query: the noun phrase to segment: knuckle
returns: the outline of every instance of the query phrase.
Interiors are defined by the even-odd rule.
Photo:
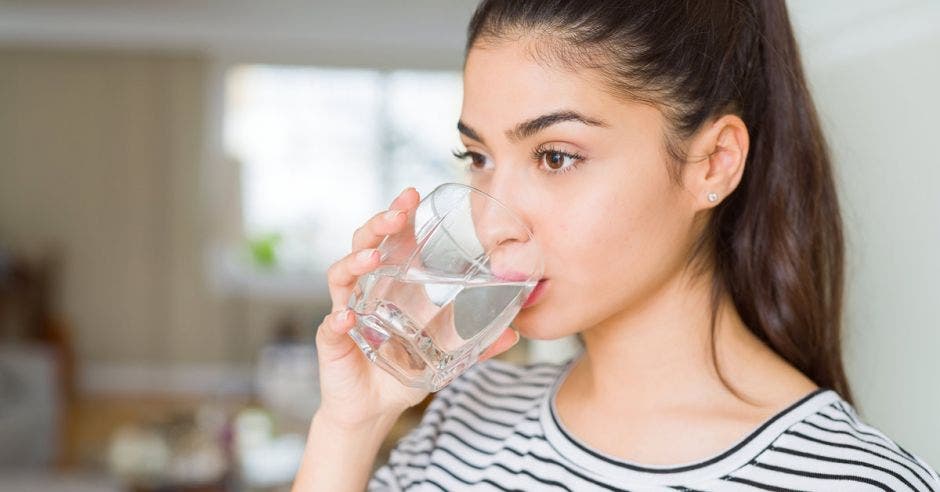
[[[379,212],[372,216],[363,227],[364,230],[372,234],[375,234],[376,229],[381,227],[384,223],[383,217],[385,212]]]
[[[328,268],[326,273],[328,282],[330,284],[335,284],[338,280],[340,264],[338,263],[334,263]]]
[[[336,313],[332,312],[323,317],[323,319],[318,328],[317,333],[318,338],[323,331],[322,329],[330,325],[334,320]]]

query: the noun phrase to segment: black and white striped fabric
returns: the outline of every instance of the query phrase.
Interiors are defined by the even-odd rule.
[[[832,390],[819,389],[773,417],[730,449],[708,460],[679,467],[646,467],[606,456],[592,449],[565,430],[554,410],[554,391],[572,364],[520,366],[492,359],[476,365],[437,395],[418,426],[397,443],[388,460],[369,481],[369,491],[390,490],[520,490],[529,491],[654,490],[741,491],[768,490],[837,491],[878,490],[891,491],[940,491],[940,479],[931,467],[874,428],[862,422],[854,409]]]

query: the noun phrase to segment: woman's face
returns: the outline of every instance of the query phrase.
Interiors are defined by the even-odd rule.
[[[544,251],[544,290],[538,301],[523,309],[512,324],[526,337],[541,339],[556,338],[582,331],[639,309],[683,269],[693,240],[694,201],[688,192],[670,180],[663,140],[664,119],[657,109],[610,95],[586,72],[573,72],[531,60],[524,41],[475,46],[469,53],[464,71],[464,96],[459,128],[467,152],[471,184],[491,194],[514,210],[527,224]]]

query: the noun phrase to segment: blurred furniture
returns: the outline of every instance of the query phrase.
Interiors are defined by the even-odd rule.
[[[0,344],[0,468],[21,467],[38,468],[54,464],[60,449],[60,421],[61,415],[57,376],[57,363],[54,351],[46,346],[38,344]]]
[[[0,477],[0,490],[7,492],[118,492],[122,490],[115,481],[101,474],[84,472],[58,473],[54,474],[42,471],[27,469],[7,469]]]
[[[0,249],[0,465],[33,466],[49,466],[61,464],[66,409],[74,394],[73,383],[73,356],[68,327],[55,316],[52,299],[57,286],[58,254],[48,253],[37,259],[18,256],[7,250]]]

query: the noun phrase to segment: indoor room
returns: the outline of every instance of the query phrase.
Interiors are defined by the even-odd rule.
[[[363,247],[361,227],[379,213],[404,203],[403,189],[434,197],[443,183],[461,183],[489,191],[467,190],[469,235],[474,236],[473,196],[529,207],[505,212],[507,218],[522,216],[539,245],[539,265],[518,278],[490,277],[505,284],[472,302],[498,303],[499,315],[484,320],[486,336],[474,332],[465,365],[494,355],[493,367],[567,367],[587,350],[596,362],[613,343],[613,322],[643,322],[604,311],[631,303],[662,248],[654,245],[680,221],[642,219],[639,212],[664,215],[654,194],[622,191],[612,199],[637,215],[606,208],[604,191],[639,179],[585,164],[563,176],[530,175],[543,191],[513,182],[501,187],[475,169],[479,159],[501,163],[518,142],[503,140],[493,110],[507,115],[557,78],[533,79],[531,92],[501,99],[530,65],[482,71],[513,37],[508,35],[465,65],[468,26],[479,2],[467,0],[349,1],[282,0],[0,0],[0,489],[7,491],[288,491],[304,467],[317,480],[316,445],[328,440],[311,421],[327,405],[337,381],[321,381],[325,340],[354,348],[343,353],[388,379],[379,366],[400,355],[379,350],[358,308],[355,339],[324,336],[351,293],[330,283],[348,270],[330,267],[360,248],[378,248],[393,258],[391,233],[369,225],[374,242]],[[768,300],[770,312],[738,306],[744,323],[767,322],[771,328],[756,337],[822,387],[849,380],[856,415],[847,409],[849,432],[903,469],[871,480],[929,491],[932,467],[940,466],[940,311],[940,164],[935,146],[940,110],[940,4],[928,0],[786,1],[805,76],[832,169],[832,188],[778,200],[775,210],[814,211],[814,222],[841,225],[845,255],[818,257],[834,263],[802,263],[808,270],[760,269],[775,249],[756,240],[729,257],[729,272],[753,262],[756,284],[741,283],[733,295]],[[473,381],[474,367],[456,366],[447,355],[449,376],[430,367],[424,393],[389,423],[362,470],[379,471],[368,490],[379,490],[408,469],[400,448]],[[844,289],[793,290],[801,306],[817,306],[819,295],[842,302],[842,314],[829,319],[842,330],[775,334],[772,327],[819,320],[792,310],[772,286],[800,275],[838,277],[843,264]],[[732,438],[701,453],[660,458],[652,444],[636,453],[600,438],[582,440],[630,463],[688,463],[720,452],[748,435],[730,430]],[[560,417],[577,437],[579,422],[610,413],[563,405],[593,391],[584,361],[559,396]],[[755,231],[777,217],[788,235],[767,241],[814,254],[827,248],[805,223],[770,214],[753,219]],[[435,472],[457,481],[476,474],[484,458],[448,450]],[[646,365],[659,388],[683,388],[682,377],[666,376],[682,351],[652,356]],[[733,205],[735,176],[728,174],[729,192],[702,188],[697,207]],[[735,115],[726,134],[738,144],[746,184],[747,132]],[[499,485],[532,490],[525,480],[562,473],[516,470]],[[465,290],[497,258],[496,249],[486,249],[484,268],[456,273]],[[652,394],[620,378],[623,405]],[[764,380],[756,364],[740,376],[761,388],[787,387]],[[453,298],[444,279],[421,294]],[[838,196],[838,208],[817,208],[827,190]],[[545,224],[550,216],[572,220],[556,229]],[[583,489],[560,478],[551,478],[560,489]],[[795,171],[786,186],[813,179]],[[484,308],[457,320],[477,323]],[[761,140],[750,138],[750,152],[763,152]],[[695,337],[680,333],[663,348]],[[571,321],[570,329],[544,327],[553,322]],[[605,257],[622,272],[597,267]],[[579,155],[556,150],[554,157],[576,159]],[[645,133],[610,141],[643,141]],[[419,204],[409,221],[424,220]],[[842,470],[830,459],[822,469]]]

